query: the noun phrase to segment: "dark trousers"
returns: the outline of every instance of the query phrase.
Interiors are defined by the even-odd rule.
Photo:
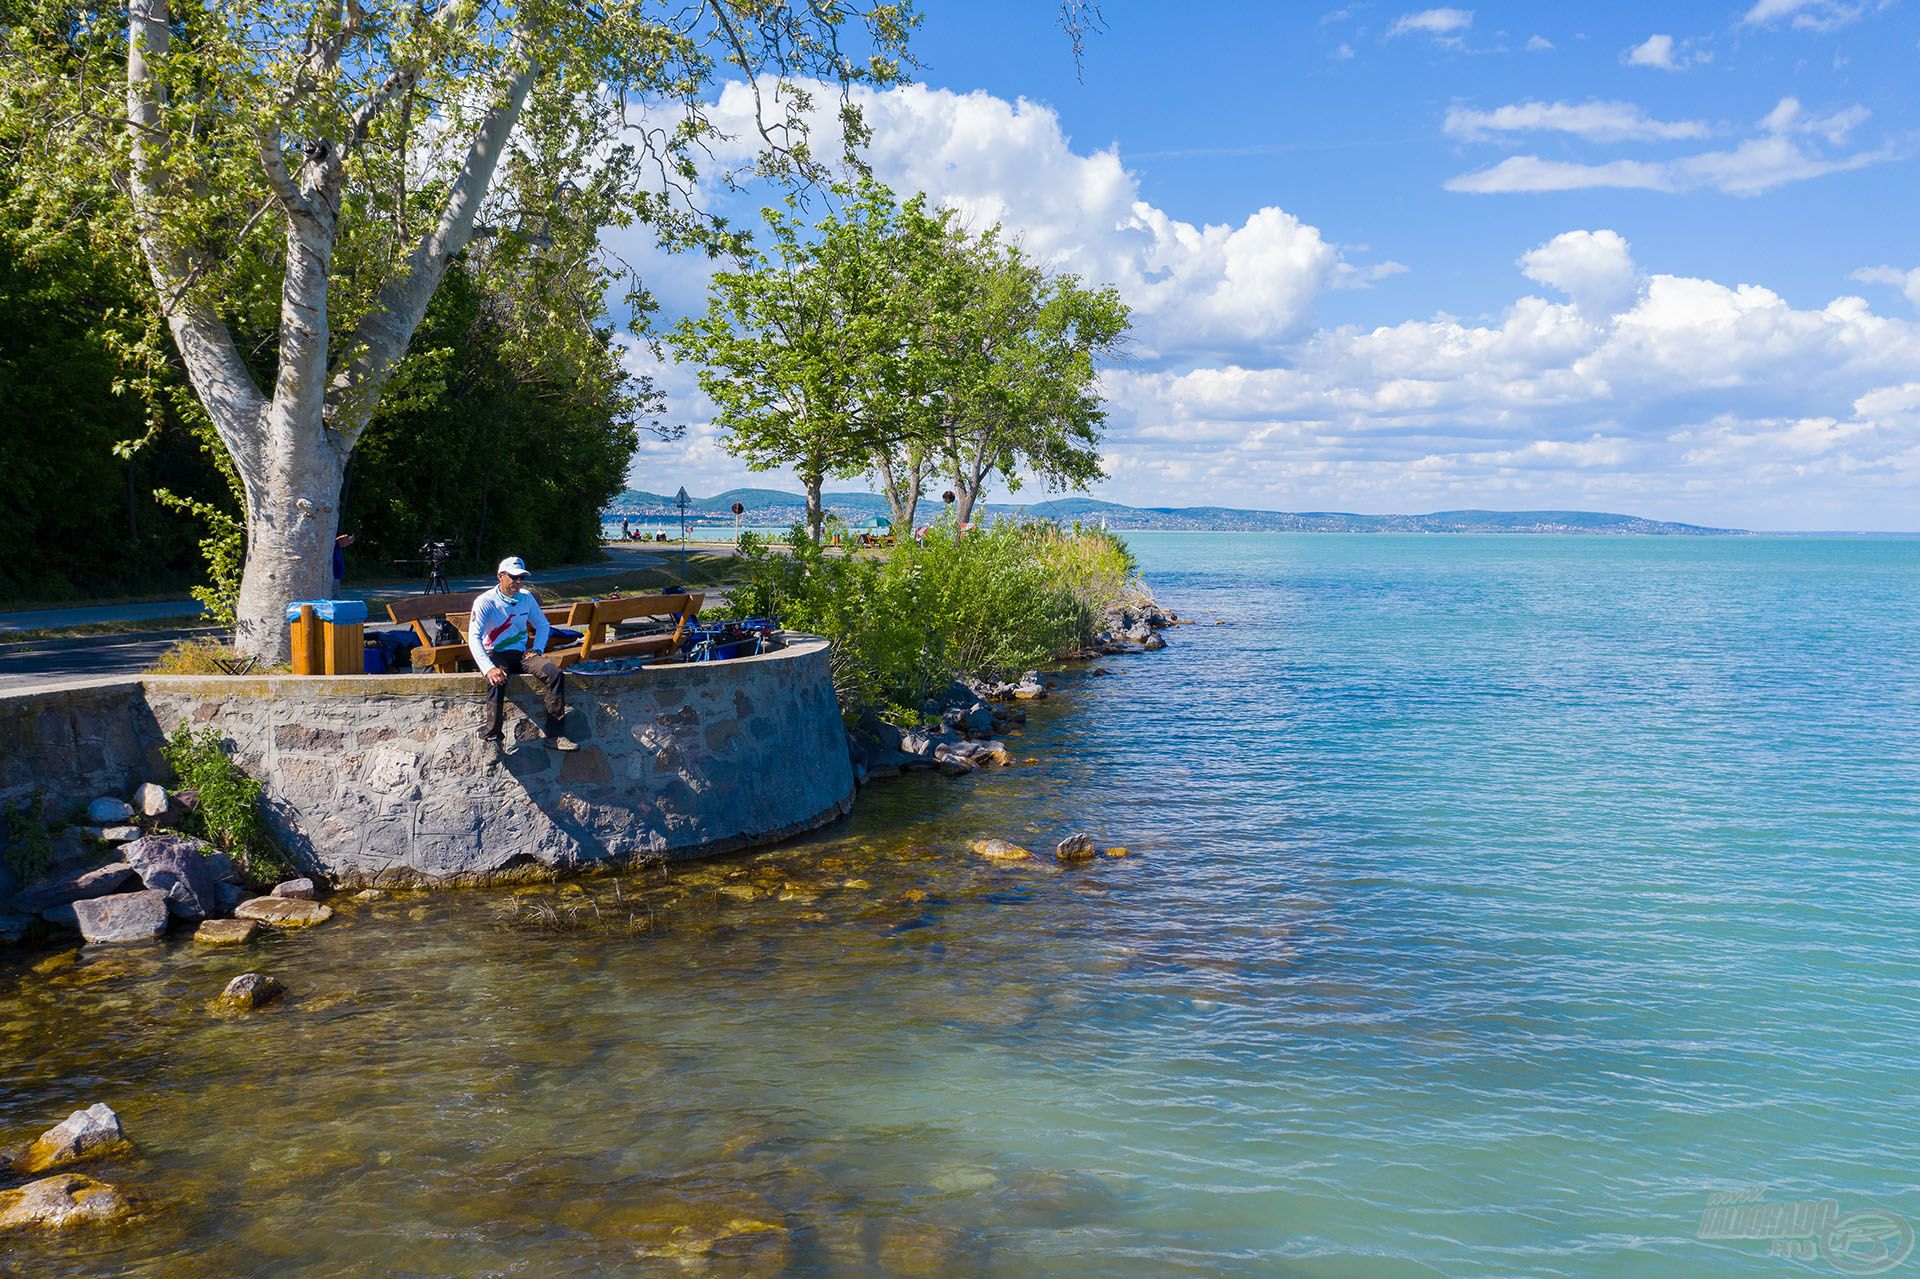
[[[545,655],[511,651],[492,654],[495,665],[510,675],[531,676],[540,685],[546,716],[545,731],[549,737],[560,733],[566,712],[564,677],[561,668]],[[487,690],[488,712],[484,735],[490,737],[501,736],[506,690],[506,681],[496,685],[490,683]]]

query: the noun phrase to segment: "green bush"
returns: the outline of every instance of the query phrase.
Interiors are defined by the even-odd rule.
[[[849,718],[869,709],[903,720],[917,717],[922,702],[956,676],[1000,680],[1086,646],[1106,609],[1120,600],[1133,574],[1133,561],[1123,542],[1102,530],[1062,530],[1053,524],[1003,522],[959,535],[950,523],[935,527],[921,540],[903,540],[883,557],[841,555],[819,548],[796,526],[790,548],[772,548],[750,536],[742,539],[741,560],[746,580],[731,596],[734,615],[775,615],[788,627],[819,633],[833,642],[832,668],[836,691]]]
[[[217,731],[209,727],[196,736],[184,723],[162,745],[163,757],[176,774],[180,788],[198,791],[198,803],[180,825],[185,832],[199,836],[232,855],[244,874],[258,883],[281,879],[288,868],[269,836],[261,810],[262,786],[233,763]]]
[[[53,863],[53,850],[51,833],[47,825],[36,816],[42,805],[38,794],[25,808],[10,811],[5,814],[6,836],[5,863],[21,883],[30,882],[46,872]]]

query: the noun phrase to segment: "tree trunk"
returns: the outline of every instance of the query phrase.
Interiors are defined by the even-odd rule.
[[[954,491],[956,496],[955,509],[957,524],[963,528],[971,522],[973,510],[980,491],[981,486],[977,484],[970,486],[962,472],[955,470]]]
[[[823,527],[824,519],[822,500],[823,476],[803,476],[806,499],[806,518],[811,538],[816,545],[822,544],[824,533]]]
[[[270,454],[264,493],[249,501],[245,570],[236,610],[235,647],[274,664],[288,660],[289,630],[284,611],[290,601],[326,598],[331,592],[331,555],[338,518],[337,502],[343,471],[333,449],[323,437],[317,420],[288,432],[288,449]],[[276,430],[292,425],[278,403],[269,415]]]
[[[876,464],[880,473],[883,493],[889,504],[895,536],[911,536],[919,500],[923,491],[927,467],[923,458],[916,457],[911,449],[898,467],[888,449],[877,451]]]

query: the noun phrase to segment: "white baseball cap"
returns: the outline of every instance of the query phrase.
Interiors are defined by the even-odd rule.
[[[504,573],[517,578],[528,576],[528,570],[522,558],[514,555],[501,560],[497,567],[497,573]]]

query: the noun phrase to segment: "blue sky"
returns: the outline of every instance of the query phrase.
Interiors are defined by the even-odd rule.
[[[926,189],[980,224],[1000,220],[1054,266],[1118,285],[1137,311],[1136,350],[1105,379],[1112,415],[1104,496],[1122,502],[1376,511],[1574,506],[1759,528],[1920,529],[1920,254],[1913,155],[1920,141],[1911,86],[1920,67],[1920,26],[1909,1],[1755,0],[1733,5],[1107,5],[1107,30],[1090,38],[1080,79],[1050,3],[933,3],[915,47],[923,64],[915,88],[864,97],[877,172],[900,190]],[[700,491],[787,478],[749,475],[725,455],[688,371],[636,359],[667,388],[688,440],[642,451],[634,479],[644,487]],[[703,269],[654,257],[642,261],[671,312],[698,305]]]

